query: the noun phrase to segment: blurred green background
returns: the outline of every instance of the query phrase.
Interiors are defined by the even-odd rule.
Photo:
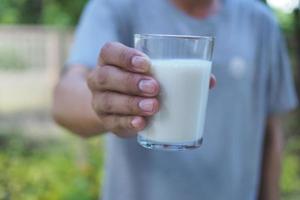
[[[0,7],[0,199],[11,200],[51,200],[55,199],[72,200],[90,200],[98,198],[103,178],[103,143],[101,137],[83,140],[56,126],[50,117],[51,91],[58,77],[72,39],[73,28],[76,24],[86,0],[1,0]],[[281,187],[282,199],[291,200],[300,199],[300,120],[299,109],[287,117],[284,124],[286,141]],[[299,9],[287,8],[287,6],[279,7],[275,11],[288,42],[297,89],[300,90],[300,56],[299,52],[300,44],[300,24]]]

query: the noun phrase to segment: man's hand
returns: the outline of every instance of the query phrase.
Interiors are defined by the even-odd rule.
[[[102,122],[104,130],[112,132],[122,137],[126,137],[134,135],[146,126],[146,117],[154,115],[159,109],[159,103],[157,96],[159,93],[159,83],[150,73],[150,60],[146,55],[136,49],[130,48],[116,42],[115,42],[105,44],[101,50],[98,61],[98,66],[92,71],[87,80],[90,89],[92,93],[92,107]],[[212,75],[210,82],[212,88],[215,84],[215,79]]]

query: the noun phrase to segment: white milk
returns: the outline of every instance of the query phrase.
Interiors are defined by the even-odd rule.
[[[145,139],[159,142],[176,143],[196,141],[202,137],[204,125],[207,100],[208,96],[210,74],[211,70],[211,63],[212,62],[198,59],[169,59],[165,60],[152,60],[152,68],[154,76],[159,81],[161,89],[160,98],[160,111],[153,116],[145,130],[140,133]]]

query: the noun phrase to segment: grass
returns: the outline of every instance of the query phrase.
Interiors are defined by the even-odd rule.
[[[87,141],[83,141],[76,137],[68,136],[64,138],[56,139],[44,140],[27,137],[25,138],[21,132],[13,132],[15,133],[3,134],[0,135],[1,144],[0,159],[0,199],[45,200],[61,199],[66,200],[87,200],[98,199],[100,186],[103,175],[103,147],[101,139],[97,138]]]
[[[289,200],[295,200],[300,198],[300,156],[299,158],[300,152],[300,137],[298,136],[291,136],[288,140],[285,149],[283,164],[282,170],[281,183],[281,187],[282,199]]]

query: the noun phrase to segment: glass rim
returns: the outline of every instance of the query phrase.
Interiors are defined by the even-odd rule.
[[[145,39],[161,39],[165,38],[182,39],[200,40],[203,40],[214,41],[215,37],[211,36],[205,36],[187,35],[181,35],[163,34],[134,34],[135,39],[136,38]]]

